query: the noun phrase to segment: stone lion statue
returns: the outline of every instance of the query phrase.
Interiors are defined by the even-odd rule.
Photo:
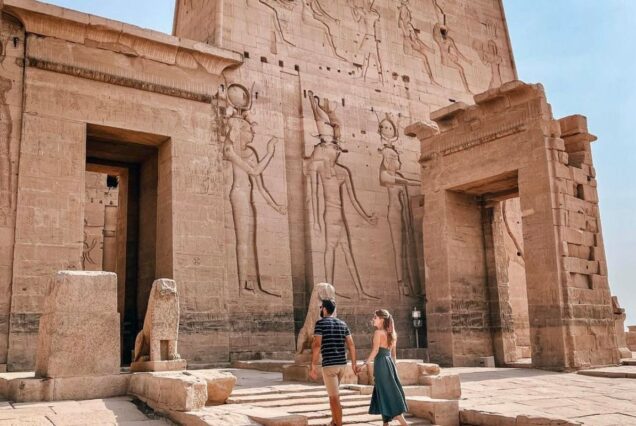
[[[319,283],[314,286],[311,295],[307,315],[303,326],[300,331],[297,341],[297,354],[302,354],[304,350],[309,349],[310,351],[313,338],[314,328],[316,322],[319,318],[319,307],[322,300],[331,299],[335,300],[335,289],[330,283]]]
[[[134,362],[149,361],[179,360],[180,356],[177,351],[177,345],[179,322],[179,303],[176,282],[169,279],[159,279],[154,281],[150,294],[146,313],[143,328],[138,334],[135,341],[134,356]]]

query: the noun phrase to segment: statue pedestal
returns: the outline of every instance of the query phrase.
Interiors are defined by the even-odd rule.
[[[185,370],[187,365],[187,361],[183,359],[177,360],[155,361],[140,361],[131,363],[130,370],[132,372],[150,372],[173,371],[180,371]]]

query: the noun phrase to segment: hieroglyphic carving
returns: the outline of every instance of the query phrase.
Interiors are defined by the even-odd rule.
[[[311,155],[304,160],[304,171],[308,181],[314,227],[317,231],[322,232],[321,219],[324,224],[325,247],[324,260],[326,281],[335,285],[334,277],[335,269],[335,253],[338,246],[342,249],[345,262],[360,298],[365,299],[377,299],[364,290],[353,254],[350,231],[345,214],[344,207],[345,193],[356,211],[364,220],[373,226],[378,222],[374,214],[367,214],[357,198],[350,170],[337,162],[341,153],[346,151],[341,147],[340,130],[340,124],[335,117],[335,109],[329,101],[322,100],[310,90],[308,94],[319,134],[320,142],[314,146]],[[321,218],[320,211],[320,206],[324,206],[324,211]],[[323,200],[318,200],[321,193]]]
[[[10,79],[0,76],[0,225],[5,224],[9,218],[12,205],[10,147],[12,132],[12,120],[9,107],[7,103],[7,94],[12,87],[12,82]],[[6,41],[0,38],[0,67],[4,67],[4,62],[6,55]]]
[[[321,4],[319,0],[307,0],[306,4],[310,8],[313,18],[317,21],[322,24],[322,29],[324,32],[328,43],[334,55],[341,59],[346,60],[346,58],[339,54],[334,42],[332,25],[338,25],[339,23],[338,19],[329,14]]]
[[[473,40],[473,47],[478,53],[482,62],[491,68],[491,79],[489,85],[489,90],[498,87],[502,84],[501,65],[503,63],[503,59],[499,53],[497,45],[495,41],[491,39],[485,44],[479,40]]]
[[[227,101],[231,108],[226,111],[222,127],[224,132],[223,158],[232,164],[233,181],[230,193],[236,240],[236,254],[240,293],[260,293],[280,297],[276,292],[264,289],[261,282],[257,251],[257,211],[254,202],[254,188],[256,188],[267,204],[280,214],[286,214],[286,207],[276,202],[266,188],[263,178],[263,173],[273,157],[278,139],[272,137],[268,142],[266,155],[260,160],[256,150],[251,145],[254,139],[254,132],[253,123],[248,115],[252,105],[251,94],[244,86],[233,84],[227,88]]]
[[[398,25],[403,37],[404,54],[413,54],[421,59],[425,70],[431,82],[439,86],[434,77],[427,53],[435,54],[435,50],[422,41],[416,29],[413,24],[411,11],[408,6],[410,0],[400,0],[400,3],[398,7],[399,14],[398,19]]]
[[[279,7],[288,13],[292,12],[296,6],[297,0],[259,0],[259,4],[260,3],[270,9],[273,13],[273,21],[276,32],[284,42],[290,45],[295,46],[286,36],[282,25],[280,16]]]
[[[359,57],[362,63],[360,69],[362,78],[366,80],[369,67],[373,61],[377,70],[380,82],[384,83],[383,69],[379,45],[380,41],[378,29],[378,25],[380,18],[380,14],[374,7],[375,0],[347,0],[353,15],[354,20],[358,25],[358,47],[353,57]]]
[[[401,160],[395,144],[399,136],[398,128],[393,118],[388,115],[380,121],[378,132],[381,138],[382,146],[379,151],[382,155],[382,160],[379,176],[380,184],[387,188],[388,197],[387,218],[389,226],[394,257],[394,263],[398,287],[400,295],[411,296],[417,296],[419,280],[419,274],[414,263],[415,255],[415,249],[414,232],[408,186],[419,186],[420,182],[415,179],[407,178],[401,171]]]

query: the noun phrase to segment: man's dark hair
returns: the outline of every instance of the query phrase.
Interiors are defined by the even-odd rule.
[[[335,300],[331,299],[326,299],[322,301],[322,307],[324,307],[327,311],[329,315],[333,314],[336,308],[336,305]]]

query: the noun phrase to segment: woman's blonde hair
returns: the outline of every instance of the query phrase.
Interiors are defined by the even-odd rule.
[[[387,310],[383,309],[375,310],[375,315],[383,320],[383,324],[382,328],[387,334],[387,343],[389,347],[393,346],[397,339],[397,334],[394,327],[394,321],[392,316]]]

